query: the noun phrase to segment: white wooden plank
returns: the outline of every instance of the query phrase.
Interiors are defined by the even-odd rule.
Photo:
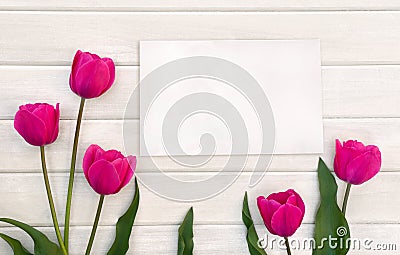
[[[400,66],[325,66],[322,70],[324,105],[324,117],[400,117],[400,89],[398,85],[400,81]],[[0,86],[2,90],[0,97],[0,119],[12,119],[19,105],[29,102],[40,102],[61,103],[61,119],[76,119],[79,98],[69,90],[68,80],[70,67],[34,66],[0,66]],[[133,113],[128,116],[124,116],[127,103],[136,87],[139,81],[138,67],[118,66],[115,85],[104,96],[87,102],[84,118],[89,119],[121,119],[125,117],[134,118],[139,118],[139,100],[138,93],[134,94],[133,99],[136,104]],[[36,88],[32,90],[26,89],[29,87]],[[370,104],[373,99],[374,104]]]
[[[399,85],[400,77],[400,70],[398,66],[370,66],[336,67],[323,67],[322,71],[323,85],[323,106],[324,116],[329,117],[397,117],[400,110],[400,89]]]
[[[138,64],[138,40],[155,40],[248,39],[284,39],[321,38],[322,60],[323,64],[355,64],[400,63],[400,21],[400,12],[395,11],[387,12],[254,12],[217,13],[201,12],[179,12],[173,13],[155,12],[11,12],[5,11],[0,13],[0,29],[2,33],[0,40],[0,64],[69,65],[75,52],[78,48],[97,52],[101,55],[111,57],[119,64]],[[38,35],[27,40],[27,35]]]
[[[140,185],[141,194],[140,207],[136,221],[137,225],[155,225],[178,224],[190,206],[194,206],[197,224],[241,224],[241,210],[243,198],[245,191],[249,191],[249,204],[254,220],[258,224],[262,223],[256,204],[256,198],[260,195],[267,195],[271,193],[293,188],[301,195],[306,205],[305,223],[313,223],[319,201],[318,183],[316,173],[300,173],[288,172],[284,173],[268,172],[260,183],[254,188],[248,188],[250,173],[244,173],[226,190],[219,195],[211,199],[197,202],[183,203],[162,198]],[[400,173],[381,173],[365,185],[353,187],[349,203],[347,217],[350,223],[400,223],[400,197],[393,195],[400,193]],[[2,184],[0,190],[1,212],[2,216],[12,217],[35,225],[50,226],[51,220],[41,174],[0,174]],[[73,225],[92,225],[98,200],[98,195],[90,188],[82,174],[78,174],[76,180],[71,220]],[[101,223],[103,225],[112,225],[125,210],[133,197],[134,185],[132,183],[119,194],[106,198]],[[52,174],[50,179],[55,199],[55,204],[58,211],[59,218],[63,219],[67,186],[68,182],[67,174]],[[214,173],[170,173],[173,177],[183,180],[200,180],[211,177]],[[343,182],[339,182],[340,187],[338,195],[341,204],[345,186]],[[226,173],[227,178],[236,173]],[[150,173],[140,173],[143,175],[153,175]]]
[[[0,66],[0,75],[2,78],[0,82],[0,86],[3,90],[0,96],[0,118],[7,119],[13,119],[19,105],[32,102],[48,102],[54,104],[60,102],[61,119],[76,119],[79,106],[80,98],[71,91],[69,85],[69,81],[70,67],[62,66],[64,67],[39,67],[31,66],[27,67],[11,66]],[[99,98],[86,101],[84,116],[85,119],[123,119],[125,114],[126,105],[139,81],[139,67],[117,67],[116,76],[116,80],[113,86],[109,91]],[[134,116],[127,116],[130,118],[139,118],[139,99],[138,94],[135,94],[136,110]],[[28,87],[36,89],[29,90]]]
[[[125,11],[130,10],[141,11],[145,10],[160,11],[180,11],[193,10],[197,11],[202,10],[210,11],[214,10],[223,11],[243,11],[282,10],[374,10],[398,10],[400,7],[399,2],[395,0],[358,0],[354,1],[336,0],[323,1],[313,0],[304,0],[300,1],[290,0],[284,2],[252,0],[245,1],[235,0],[222,0],[218,1],[206,0],[188,0],[184,1],[176,0],[138,0],[134,1],[124,0],[105,1],[83,0],[70,0],[72,1],[58,0],[54,1],[48,0],[37,1],[27,0],[3,0],[0,5],[0,10],[103,10]]]
[[[244,226],[232,225],[194,225],[194,244],[195,242],[194,254],[199,255],[224,255],[229,254],[238,255],[249,254],[245,237],[245,230]],[[130,242],[130,249],[128,254],[165,254],[175,255],[177,250],[177,233],[178,225],[173,226],[167,225],[165,226],[134,226]],[[378,224],[374,225],[358,224],[353,224],[351,228],[352,237],[362,240],[367,238],[373,240],[373,245],[384,244],[395,244],[398,251],[398,241],[400,237],[400,226],[392,224]],[[73,227],[71,230],[71,255],[75,255],[82,254],[82,250],[85,249],[90,233],[90,227]],[[96,237],[93,249],[93,254],[106,254],[111,244],[114,233],[114,228],[110,226],[108,227],[99,227]],[[313,225],[306,224],[301,226],[291,239],[297,239],[301,241],[305,239],[313,237]],[[14,228],[0,228],[1,231],[20,239],[27,248],[32,250],[32,244],[26,236]],[[348,253],[352,255],[376,255],[377,250],[360,250],[354,249]],[[5,244],[0,244],[0,255],[10,255],[11,249]],[[285,250],[275,249],[266,249],[272,254],[286,255]],[[303,250],[297,250],[293,249],[293,253],[298,254],[307,255],[311,253],[309,249]],[[54,231],[48,227],[38,229],[52,237]],[[257,225],[256,228],[260,236],[264,236],[265,230],[265,226]],[[396,251],[381,251],[391,255]]]
[[[333,161],[334,153],[335,139],[339,138],[343,140],[352,139],[358,139],[368,144],[375,144],[379,146],[383,155],[383,171],[399,171],[398,159],[400,139],[398,132],[400,128],[400,119],[393,118],[383,119],[369,119],[324,119],[324,142],[325,146],[323,155],[277,155],[273,157],[269,171],[316,171],[318,157],[322,156],[331,167]],[[11,120],[0,121],[0,134],[2,146],[0,146],[0,172],[31,172],[41,168],[39,157],[39,148],[28,145],[15,131]],[[84,120],[82,126],[78,153],[77,166],[80,170],[84,150],[92,143],[96,143],[107,149],[113,148],[124,151],[123,120]],[[64,172],[69,168],[75,121],[71,120],[65,120],[61,122],[59,139],[54,143],[46,148],[49,169],[53,171]],[[220,171],[226,163],[228,156],[216,156],[209,163],[197,168],[191,168],[183,167],[167,157],[155,157],[156,162],[163,167],[163,171]],[[139,156],[139,124],[137,120],[129,120],[133,135],[126,141],[134,145],[135,150],[130,153]],[[138,167],[144,171],[153,171],[154,167],[149,157],[140,157]],[[244,171],[252,171],[257,160],[257,156],[250,156]],[[237,169],[227,169],[235,171]]]

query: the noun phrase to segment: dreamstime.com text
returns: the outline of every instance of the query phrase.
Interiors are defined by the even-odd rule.
[[[317,243],[314,238],[289,238],[289,245],[292,250],[306,250],[321,249],[327,246],[333,249],[341,249],[348,248],[349,250],[380,251],[397,251],[398,249],[397,244],[391,243],[378,242],[370,238],[358,239],[360,238],[349,238],[345,241],[339,234],[339,237],[328,236],[327,238],[323,238],[317,245]],[[285,240],[279,237],[271,236],[266,233],[258,241],[258,246],[263,249],[276,250],[286,250]],[[337,233],[343,233],[343,237],[345,234],[342,229]]]

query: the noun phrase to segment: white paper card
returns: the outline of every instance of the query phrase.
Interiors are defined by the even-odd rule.
[[[142,82],[140,86],[140,129],[141,135],[140,150],[141,156],[191,155],[270,154],[294,154],[323,153],[322,97],[320,47],[319,40],[221,40],[219,41],[140,41],[140,76],[141,82],[147,76],[151,82]],[[262,138],[266,131],[260,125],[260,117],[256,113],[265,110],[254,106],[250,95],[258,94],[253,90],[248,92],[247,84],[231,84],[223,78],[229,76],[230,64],[232,68],[231,74],[241,79],[242,71],[249,74],[260,86],[272,110],[273,116],[274,128],[274,151],[264,150],[262,144]],[[245,142],[249,145],[232,150],[234,139],[240,140],[237,144]],[[200,74],[185,78],[181,76],[192,72],[196,75],[196,68],[205,69]],[[229,121],[235,120],[235,116],[241,116],[245,126],[239,123],[232,125]],[[241,138],[232,136],[238,133],[237,128],[246,126]],[[236,113],[225,114],[226,106],[234,106]],[[222,102],[221,106],[215,104],[214,99]],[[203,148],[204,144],[216,149]],[[184,99],[194,95],[192,101]],[[194,104],[201,109],[191,109]],[[175,116],[171,111],[179,112]],[[208,133],[212,136],[203,136]],[[193,113],[189,114],[190,109]]]

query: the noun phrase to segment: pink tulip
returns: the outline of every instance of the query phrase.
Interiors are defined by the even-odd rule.
[[[115,66],[113,60],[109,58],[100,58],[98,55],[87,52],[83,52],[78,50],[75,55],[73,62],[69,81],[71,90],[76,94],[83,98],[89,99],[101,96],[104,93],[111,87],[115,79]]]
[[[283,237],[288,237],[294,234],[296,230],[300,227],[302,221],[305,213],[305,207],[304,203],[302,199],[292,188],[284,192],[274,193],[270,195],[266,198],[260,195],[257,199],[257,204],[265,225],[270,233]]]
[[[37,103],[35,104],[28,104],[20,106],[15,116],[14,121],[14,127],[17,131],[25,140],[28,143],[35,146],[42,146],[53,143],[56,139],[58,135],[59,131],[59,118],[60,114],[59,109],[59,104],[57,103],[55,107],[46,103]]]
[[[89,146],[85,153],[83,161],[83,170],[86,178],[93,190],[102,195],[106,195],[118,193],[123,187],[127,185],[133,176],[136,165],[136,157],[132,156],[124,157],[118,150],[111,150],[105,151],[97,145],[94,144]]]
[[[342,143],[336,138],[336,153],[334,161],[334,170],[337,176],[342,180],[347,182],[351,184],[359,185],[367,181],[376,175],[379,171],[381,167],[381,153],[378,147],[373,145],[364,146],[361,142],[350,140]]]

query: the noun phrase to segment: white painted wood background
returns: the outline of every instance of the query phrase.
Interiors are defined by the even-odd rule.
[[[388,242],[396,244],[400,250],[400,165],[398,161],[400,153],[400,0],[304,0],[300,1],[222,0],[108,0],[104,1],[88,0],[0,0],[0,216],[12,217],[33,224],[54,237],[41,175],[38,149],[27,145],[14,131],[12,119],[19,104],[40,101],[61,102],[61,127],[60,136],[56,143],[48,147],[48,161],[59,218],[62,223],[73,132],[79,100],[69,89],[68,78],[71,61],[77,49],[88,50],[113,58],[118,66],[116,83],[108,93],[99,99],[88,101],[84,116],[78,162],[82,161],[82,152],[91,143],[97,143],[107,148],[123,149],[122,126],[125,105],[138,80],[138,41],[154,39],[283,39],[320,38],[323,64],[324,130],[325,153],[323,157],[331,166],[334,153],[334,138],[356,138],[379,146],[383,154],[383,171],[372,181],[352,190],[348,214],[353,237],[374,239],[376,243]],[[179,203],[161,199],[141,186],[141,202],[132,237],[130,254],[177,254],[177,229],[188,208],[193,204],[195,216],[195,254],[213,255],[248,254],[245,239],[245,229],[241,221],[241,205],[245,190],[249,190],[251,210],[261,236],[265,231],[255,205],[256,196],[294,187],[303,197],[307,206],[304,222],[295,237],[312,237],[315,211],[319,202],[316,169],[318,155],[291,155],[274,157],[270,170],[259,185],[251,190],[247,186],[251,167],[246,168],[244,173],[227,191],[210,200],[194,203]],[[71,254],[83,254],[95,212],[97,197],[85,182],[79,163],[73,204]],[[133,184],[118,195],[107,198],[94,248],[93,254],[105,254],[113,238],[116,219],[125,209],[132,196]],[[217,157],[215,161],[195,171],[177,167],[165,158],[160,159],[166,170],[176,175],[190,177],[205,177],[215,173],[224,162],[224,157]],[[0,230],[21,238],[28,247],[33,247],[27,236],[16,229],[2,224]],[[152,173],[147,161],[139,157],[138,171]],[[352,251],[348,254],[398,254],[398,252]],[[0,255],[11,254],[11,250],[4,242],[0,242]],[[138,111],[128,119],[138,128]],[[297,251],[293,254],[311,254],[311,251]],[[344,193],[342,183],[339,192]],[[285,254],[274,251],[269,254]]]

